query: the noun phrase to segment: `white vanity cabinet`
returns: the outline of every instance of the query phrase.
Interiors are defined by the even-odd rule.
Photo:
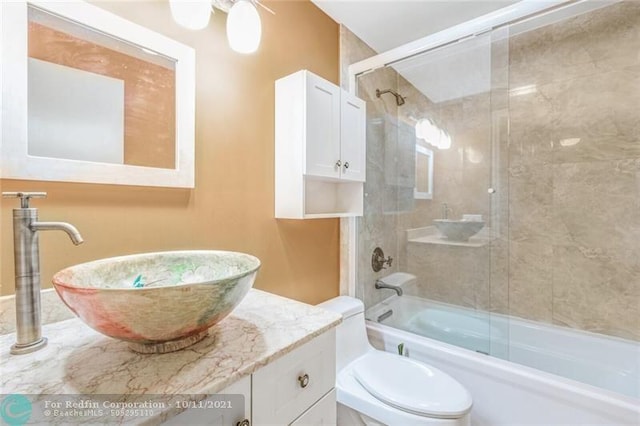
[[[335,426],[337,421],[335,381],[336,357],[335,329],[331,329],[310,341],[268,364],[221,391],[217,394],[242,394],[245,398],[245,409],[243,415],[224,410],[206,410],[190,409],[168,420],[164,425],[179,425],[262,426]]]
[[[246,426],[250,426],[251,422],[251,404],[252,400],[251,387],[251,376],[247,376],[243,378],[217,393],[217,395],[244,395],[244,407],[240,409],[236,407],[229,409],[212,409],[209,404],[213,401],[220,401],[220,398],[206,398],[202,404],[203,408],[190,408],[162,423],[165,426],[203,425]]]
[[[309,426],[336,424],[335,375],[336,364],[335,329],[323,334],[254,373],[252,377],[252,388],[253,394],[252,407],[253,425],[258,426],[295,424]]]
[[[366,140],[366,106],[364,101],[322,78],[306,70],[302,70],[276,81],[275,156],[275,218],[301,219],[313,218],[362,216],[363,184],[365,180]]]

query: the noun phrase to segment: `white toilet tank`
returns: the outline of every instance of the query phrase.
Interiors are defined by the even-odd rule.
[[[363,303],[358,299],[346,296],[340,296],[317,305],[318,307],[341,314],[343,317],[343,322],[337,327],[336,334],[336,372],[339,372],[345,366],[368,351],[373,349],[368,340],[366,329]]]

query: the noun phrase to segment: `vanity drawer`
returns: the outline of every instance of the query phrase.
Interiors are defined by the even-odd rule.
[[[335,329],[332,329],[259,370],[252,377],[253,390],[252,413],[254,426],[279,425],[286,425],[291,423],[332,389],[335,385]]]
[[[239,394],[244,396],[244,407],[233,407],[229,409],[197,408],[188,409],[162,423],[163,426],[205,425],[215,425],[234,426],[246,419],[251,420],[251,376],[246,376],[224,389],[216,393],[216,395],[235,395]],[[205,401],[214,401],[217,399],[213,398],[207,399]]]
[[[336,426],[337,422],[337,414],[336,391],[337,390],[333,389],[319,401],[304,413],[289,426]]]

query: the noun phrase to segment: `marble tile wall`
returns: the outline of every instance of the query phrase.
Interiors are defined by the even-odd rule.
[[[391,96],[378,99],[375,95],[376,88],[398,90],[398,73],[389,68],[385,68],[364,76],[358,80],[358,96],[367,101],[367,178],[364,189],[365,195],[363,220],[358,221],[358,277],[357,296],[363,300],[366,306],[371,306],[390,296],[391,292],[387,290],[375,290],[374,285],[376,280],[398,270],[398,247],[403,244],[398,238],[398,225],[397,214],[393,213],[397,207],[398,187],[388,183],[386,177],[397,173],[392,160],[395,153],[393,148],[397,145],[397,132],[391,131],[397,117],[397,106]],[[341,53],[342,85],[347,90],[347,65],[377,54],[373,50],[345,27],[341,26],[340,49]],[[386,256],[390,256],[395,260],[392,267],[376,273],[371,269],[371,256],[375,247],[382,247]]]
[[[378,70],[360,79],[360,93],[368,102],[369,113],[367,181],[364,218],[360,223],[360,290],[368,307],[388,295],[372,289],[376,277],[399,269],[419,275],[418,295],[443,301],[640,341],[640,121],[638,114],[640,91],[640,3],[625,1],[515,36],[493,35],[491,90],[485,93],[435,104],[390,68]],[[384,182],[384,146],[392,136],[376,128],[373,122],[394,114],[404,123],[412,125],[411,117],[431,117],[451,134],[455,144],[449,151],[435,151],[434,200],[416,200],[412,210],[385,214],[384,204],[403,198]],[[456,217],[464,213],[482,213],[492,230],[492,245],[479,248],[453,247],[406,243],[405,229],[427,226],[440,215],[442,202],[450,204]],[[376,54],[343,27],[341,39],[344,71],[349,63]],[[377,275],[370,271],[370,252],[377,244],[397,260],[393,268]],[[377,100],[373,92],[381,86],[396,88],[408,101],[398,109],[390,99]],[[487,197],[487,187],[496,187],[498,196]]]
[[[640,3],[626,1],[510,38],[510,86],[512,91],[522,87],[536,87],[528,93],[510,97],[509,192],[510,265],[509,294],[510,314],[640,341],[640,123],[638,112],[640,91]]]

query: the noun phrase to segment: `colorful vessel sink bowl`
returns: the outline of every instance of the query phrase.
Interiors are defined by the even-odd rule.
[[[151,253],[103,259],[73,266],[56,273],[53,278],[54,287],[66,305],[84,322],[92,328],[108,336],[129,342],[131,350],[144,353],[162,353],[175,351],[191,345],[206,337],[209,328],[224,318],[240,303],[254,283],[260,264],[259,259],[247,254],[223,251],[175,251]]]

